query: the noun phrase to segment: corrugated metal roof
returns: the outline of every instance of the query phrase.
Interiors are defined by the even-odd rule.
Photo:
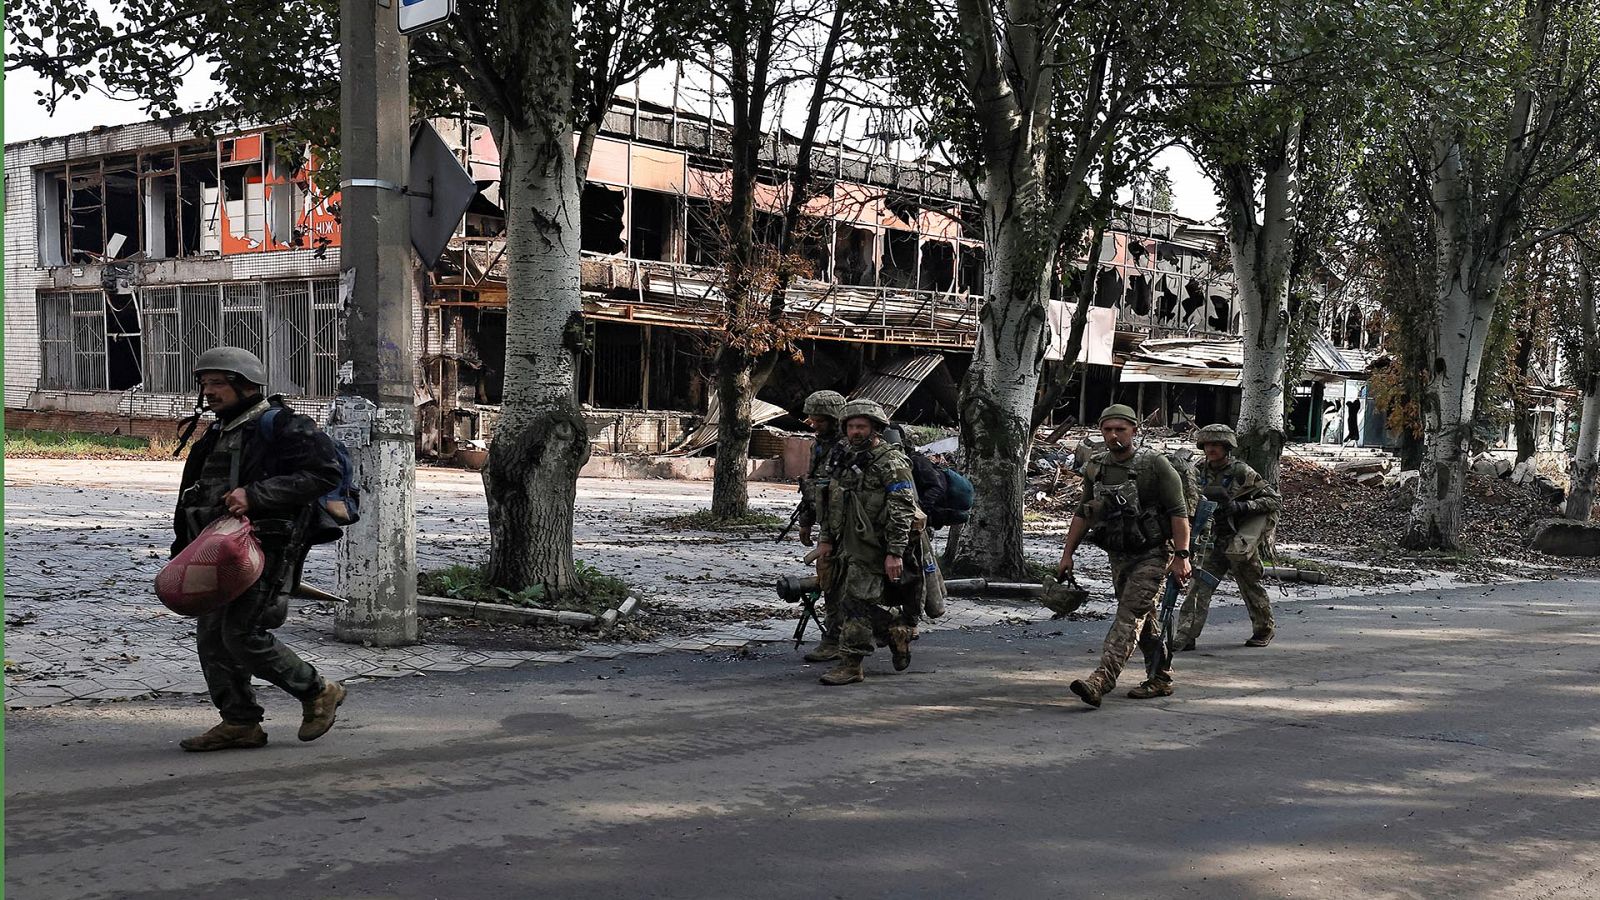
[[[1240,369],[1236,367],[1213,368],[1201,366],[1164,365],[1140,360],[1129,360],[1123,366],[1120,383],[1182,383],[1232,387],[1241,387]]]
[[[879,368],[865,378],[850,395],[850,399],[866,398],[878,401],[891,417],[943,361],[942,355],[935,353],[909,356]]]

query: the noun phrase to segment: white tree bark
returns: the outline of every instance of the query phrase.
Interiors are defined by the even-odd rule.
[[[1596,296],[1596,282],[1600,275],[1600,256],[1580,250],[1579,271],[1579,310],[1583,341],[1583,357],[1580,361],[1580,382],[1583,393],[1583,403],[1578,440],[1569,472],[1569,486],[1565,516],[1570,519],[1588,521],[1592,512],[1597,474],[1600,470],[1600,367],[1600,329],[1597,325]]]
[[[1479,241],[1469,186],[1464,178],[1460,144],[1451,138],[1435,140],[1431,194],[1438,219],[1437,238],[1438,283],[1428,336],[1432,356],[1424,411],[1426,442],[1417,494],[1404,543],[1415,548],[1454,549],[1458,547],[1469,438],[1474,418],[1483,354],[1510,247],[1488,250],[1498,258],[1485,260]]]
[[[490,577],[494,584],[515,590],[542,582],[551,593],[566,593],[576,585],[572,555],[572,534],[577,475],[588,455],[588,433],[574,397],[575,353],[582,343],[579,206],[571,127],[546,129],[536,125],[524,129],[500,128],[501,160],[507,222],[507,278],[506,373],[501,415],[494,427],[488,465],[483,474],[490,519]]]
[[[1237,424],[1241,457],[1272,483],[1277,483],[1280,457],[1285,441],[1284,396],[1289,326],[1287,306],[1299,197],[1296,174],[1302,127],[1298,120],[1282,127],[1277,137],[1278,153],[1258,179],[1249,165],[1226,166],[1223,189],[1231,255],[1236,276],[1236,298],[1241,308],[1243,328],[1243,355],[1240,414]]]

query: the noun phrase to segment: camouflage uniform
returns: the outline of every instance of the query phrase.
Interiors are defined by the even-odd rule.
[[[1082,499],[1076,514],[1093,523],[1100,517],[1096,496],[1134,480],[1141,510],[1155,510],[1167,539],[1139,552],[1116,552],[1108,550],[1117,605],[1116,617],[1105,641],[1099,667],[1088,678],[1100,694],[1111,692],[1126,662],[1144,634],[1146,642],[1153,636],[1157,607],[1171,558],[1170,517],[1187,515],[1184,487],[1176,470],[1162,454],[1149,449],[1139,449],[1127,460],[1117,461],[1108,450],[1096,454],[1086,468]],[[1156,675],[1170,681],[1170,671]]]
[[[827,499],[834,472],[847,454],[847,449],[840,433],[836,430],[828,435],[817,435],[812,451],[811,462],[807,475],[800,482],[801,508],[797,523],[803,530],[815,526],[820,515],[826,515]],[[818,647],[806,656],[814,662],[832,658],[837,652],[837,642],[842,624],[841,602],[837,591],[830,588],[831,580],[826,577],[826,563],[819,561],[818,576],[824,588],[824,606],[822,622],[823,638]]]
[[[1196,560],[1206,572],[1220,579],[1230,574],[1234,576],[1249,613],[1256,636],[1271,636],[1274,630],[1274,620],[1267,593],[1262,583],[1264,571],[1258,542],[1239,538],[1240,525],[1254,517],[1273,517],[1281,507],[1279,492],[1248,464],[1229,455],[1218,466],[1205,461],[1195,468],[1202,495],[1217,502],[1232,501],[1228,513],[1214,515],[1208,551],[1203,560]],[[1174,634],[1174,648],[1184,648],[1196,641],[1204,627],[1215,586],[1197,577],[1186,596]],[[1270,521],[1255,524],[1270,527]]]
[[[318,498],[341,483],[340,462],[319,445],[314,422],[285,408],[277,417],[270,446],[260,433],[258,421],[271,405],[263,398],[210,426],[191,451],[185,465],[174,520],[174,556],[213,520],[228,514],[223,498],[235,486],[243,487],[249,499],[249,516],[263,545],[268,573],[283,564],[284,553],[299,555],[301,548],[289,546],[287,524]],[[198,656],[211,699],[227,725],[259,725],[264,715],[251,686],[251,676],[262,678],[304,702],[317,697],[325,683],[315,670],[268,630],[282,622],[287,600],[270,590],[264,579],[222,609],[199,617],[196,626]],[[273,533],[285,540],[274,545]]]
[[[827,512],[822,527],[820,540],[834,547],[830,575],[831,587],[841,602],[840,650],[846,655],[866,657],[874,651],[874,633],[884,631],[892,625],[916,626],[920,595],[915,606],[904,601],[897,586],[890,586],[884,573],[886,555],[905,557],[917,514],[912,470],[904,453],[893,445],[877,442],[868,449],[848,453],[836,471],[828,492]],[[907,572],[903,580],[914,578],[917,573]],[[886,606],[899,607],[892,614]]]

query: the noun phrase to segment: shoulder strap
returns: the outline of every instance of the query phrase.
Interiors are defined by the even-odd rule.
[[[269,441],[275,439],[275,420],[282,407],[270,406],[258,419],[258,428],[260,436]]]

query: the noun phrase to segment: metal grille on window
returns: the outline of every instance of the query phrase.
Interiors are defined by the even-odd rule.
[[[100,292],[81,291],[71,293],[72,344],[73,370],[72,387],[85,390],[103,390],[107,388],[106,341],[104,295]]]
[[[145,390],[154,393],[188,393],[191,389],[191,377],[182,357],[183,345],[179,317],[179,288],[145,288],[138,293],[141,306],[145,360]]]
[[[311,346],[314,357],[314,382],[311,396],[330,397],[336,393],[340,342],[338,311],[338,281],[334,279],[319,279],[311,282],[312,294],[312,323]]]
[[[267,348],[266,364],[272,389],[283,394],[302,396],[312,393],[312,299],[308,281],[286,281],[267,284],[266,310]]]
[[[192,388],[190,374],[199,355],[222,343],[221,287],[217,285],[179,287],[179,311],[181,331],[180,367],[185,379],[183,393],[188,393]]]
[[[41,389],[68,389],[73,387],[74,368],[73,359],[73,328],[71,294],[64,292],[40,292],[38,296],[38,311],[41,340]]]
[[[222,285],[222,331],[220,343],[245,349],[262,359],[266,360],[265,343],[266,333],[263,300],[264,286],[259,283]],[[276,392],[276,386],[269,384],[269,389]]]

